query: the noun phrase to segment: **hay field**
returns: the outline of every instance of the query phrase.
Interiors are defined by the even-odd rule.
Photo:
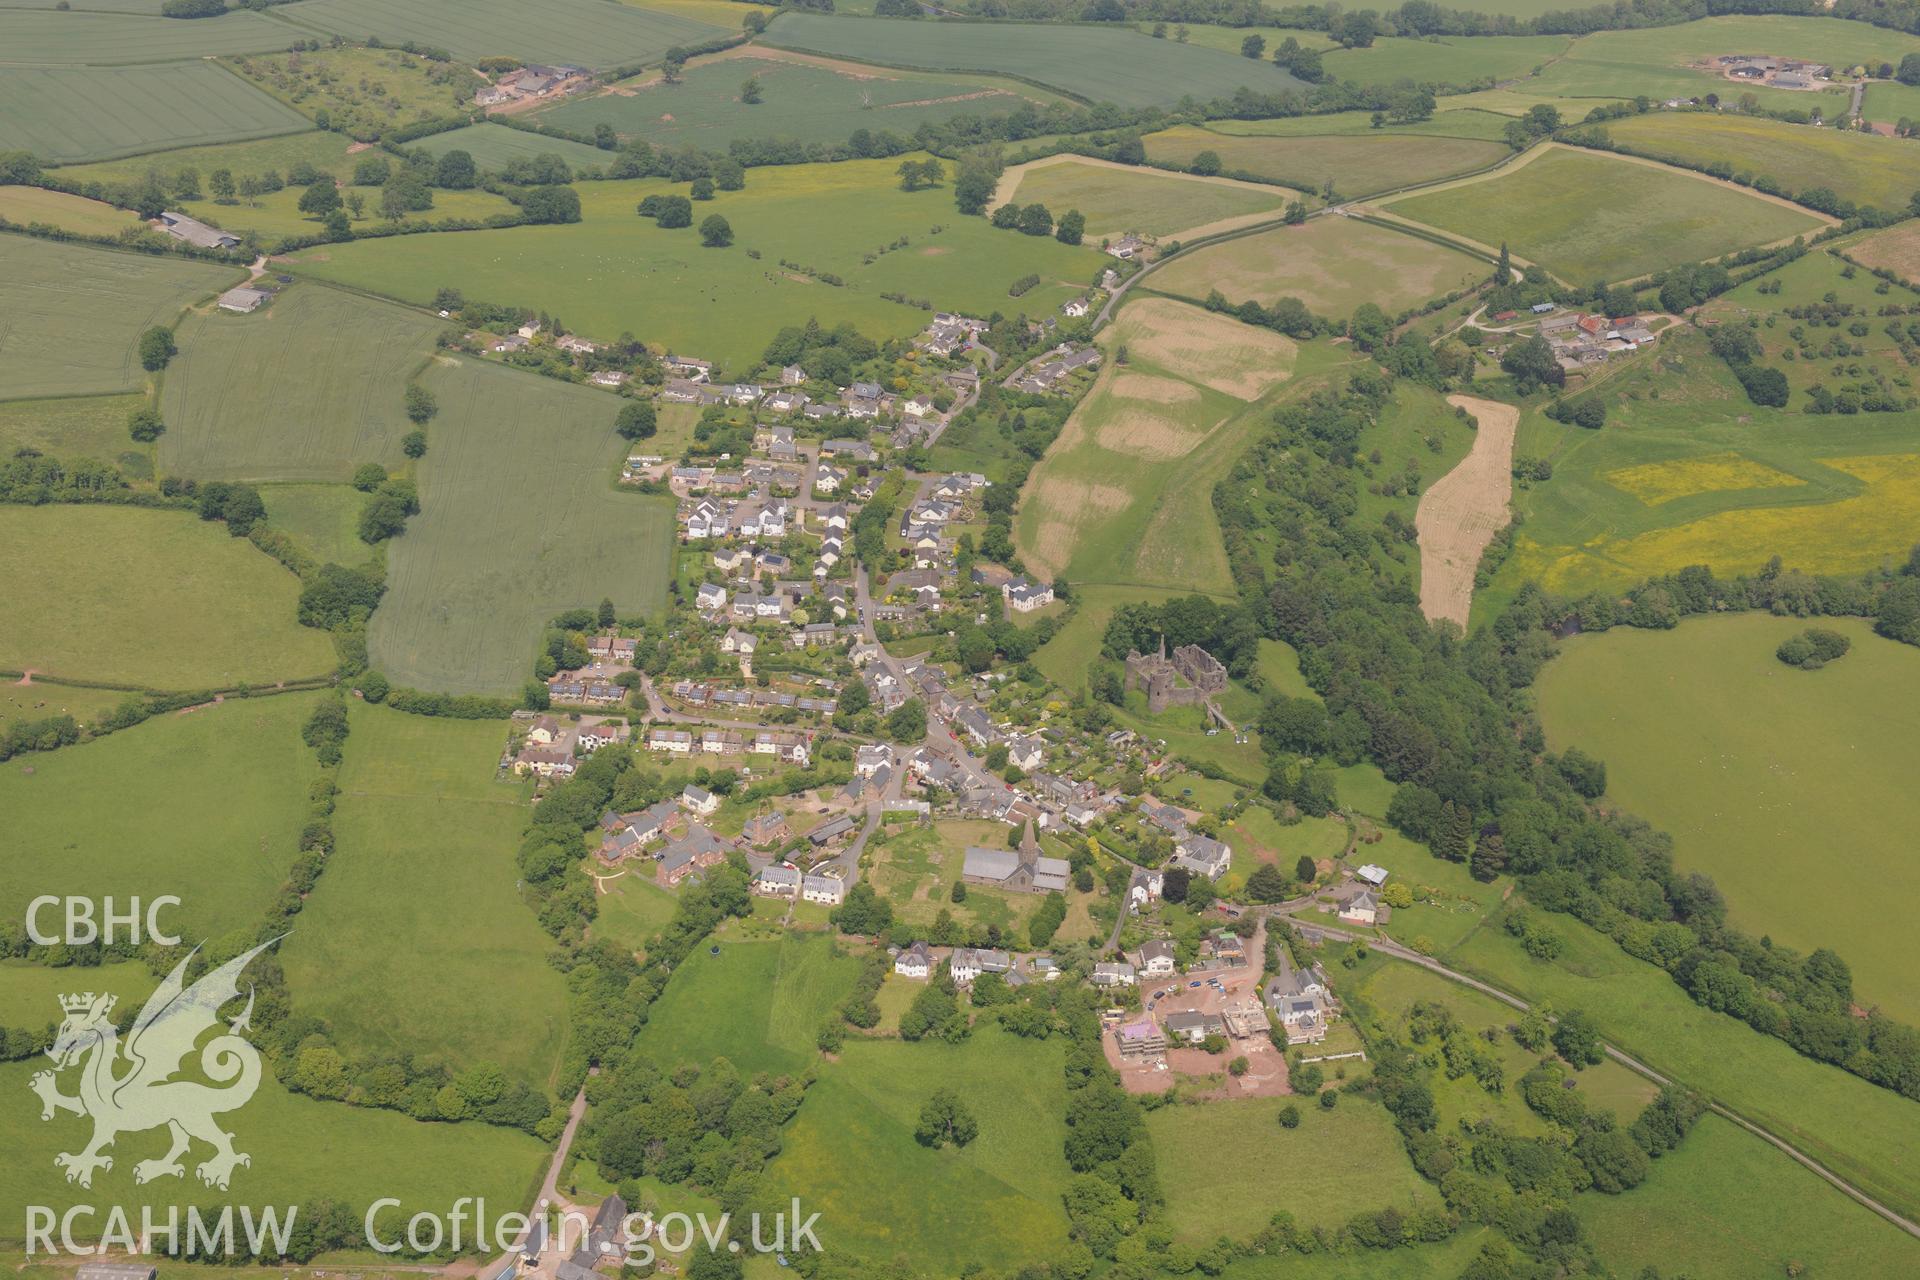
[[[106,203],[43,188],[19,186],[0,186],[0,219],[22,226],[41,223],[81,235],[110,236],[139,225],[134,214]]]
[[[459,287],[469,296],[547,310],[589,337],[610,341],[625,330],[664,347],[714,360],[728,371],[745,373],[784,325],[851,323],[876,340],[911,334],[927,325],[928,312],[880,297],[887,291],[982,316],[1009,306],[1008,286],[1031,273],[1043,282],[1018,300],[1032,315],[1053,310],[1099,274],[1099,250],[993,229],[981,218],[956,218],[949,188],[900,192],[896,159],[753,168],[743,191],[720,193],[700,209],[727,217],[736,235],[734,248],[705,249],[693,229],[667,230],[635,215],[635,204],[646,195],[687,190],[661,179],[581,183],[583,220],[580,224],[397,238],[328,246],[294,255],[296,270],[425,305],[440,287]],[[779,264],[782,259],[843,278],[837,288]]]
[[[214,63],[194,61],[110,68],[70,67],[0,67],[0,136],[50,161],[65,163],[107,159],[147,152],[310,131],[313,122]]]
[[[182,323],[177,339],[180,352],[166,371],[160,407],[169,429],[158,444],[163,470],[203,478],[265,480],[346,480],[359,464],[375,460],[391,467],[401,463],[400,440],[413,427],[402,412],[405,382],[428,360],[443,323],[430,316],[329,288],[309,285],[287,289],[269,305],[247,316],[209,310]]]
[[[146,380],[135,349],[141,333],[151,325],[171,325],[186,306],[221,291],[243,277],[238,269],[185,260],[43,241],[16,235],[0,235],[0,399],[86,395],[137,390]]]
[[[1415,520],[1420,546],[1420,601],[1423,614],[1431,620],[1448,619],[1466,628],[1479,560],[1494,536],[1512,518],[1508,506],[1512,486],[1511,457],[1519,411],[1515,406],[1462,395],[1451,395],[1447,402],[1472,414],[1478,423],[1472,448],[1466,458],[1433,483],[1421,497]]]
[[[1315,314],[1341,320],[1364,302],[1374,302],[1390,315],[1471,284],[1491,274],[1489,264],[1422,238],[1345,217],[1322,217],[1297,226],[1272,229],[1210,245],[1175,259],[1149,277],[1146,287],[1200,301],[1216,290],[1233,302],[1256,301],[1268,305],[1288,296],[1299,298]]]
[[[126,475],[144,478],[152,473],[147,447],[131,441],[126,428],[129,415],[146,402],[142,395],[100,395],[61,399],[0,401],[0,456],[10,456],[15,449],[25,447],[58,457],[90,458],[115,462]]]
[[[751,47],[687,67],[677,84],[667,85],[656,74],[616,84],[603,93],[567,99],[536,114],[538,121],[584,133],[603,121],[625,136],[643,138],[655,145],[690,146],[721,152],[735,139],[786,139],[806,143],[844,143],[856,130],[885,131],[908,137],[923,123],[941,124],[959,115],[1006,115],[1029,101],[1008,82],[946,78],[815,60],[778,50]],[[753,105],[740,101],[740,86],[749,75],[760,80],[763,100]]]
[[[514,56],[534,62],[572,64],[602,69],[657,60],[669,47],[696,45],[738,29],[737,21],[728,28],[673,14],[592,0],[544,0],[537,8],[506,0],[301,0],[278,8],[275,15],[291,23],[359,43],[374,35],[389,45],[411,40],[448,50],[456,59],[469,64],[490,56]]]
[[[288,48],[301,34],[269,15],[237,8],[217,17],[186,21],[136,14],[0,8],[0,46],[8,62],[20,64],[105,66],[187,60]]]
[[[278,483],[263,486],[260,490],[270,525],[294,538],[317,562],[353,565],[366,562],[375,552],[358,537],[358,519],[367,495],[347,484]]]
[[[1169,586],[1230,593],[1231,581],[1211,507],[1211,486],[1232,462],[1260,416],[1251,406],[1291,375],[1298,351],[1288,339],[1166,298],[1130,299],[1099,339],[1109,358],[1096,382],[1029,479],[1016,522],[1016,540],[1029,565],[1043,577],[1065,575],[1074,582]],[[1111,358],[1121,344],[1128,349],[1129,364],[1118,367]]]
[[[1186,165],[1203,150],[1217,153],[1226,172],[1243,172],[1308,191],[1319,191],[1330,181],[1341,197],[1356,198],[1487,167],[1512,152],[1503,141],[1409,133],[1337,134],[1325,136],[1234,134],[1185,124],[1144,138],[1150,160]]]
[[[1277,217],[1294,192],[1162,173],[1065,156],[1021,165],[1021,173],[1004,176],[995,203],[1042,204],[1057,218],[1077,208],[1086,218],[1085,240],[1091,244],[1130,233],[1179,238],[1230,220],[1245,221],[1263,213]]]
[[[1684,172],[1551,145],[1527,160],[1489,177],[1388,201],[1390,212],[1488,245],[1509,244],[1513,253],[1571,282],[1623,281],[1662,268],[1811,232],[1823,224],[1816,216]]]
[[[611,486],[625,445],[611,431],[621,401],[612,395],[469,359],[437,364],[421,380],[440,402],[428,454],[417,467],[422,510],[389,548],[389,590],[369,623],[368,642],[373,663],[398,684],[455,692],[517,693],[531,674],[535,646],[548,619],[563,610],[611,597],[624,615],[652,610],[664,599],[674,538],[671,500],[616,492]]]
[[[1849,255],[1871,268],[1891,271],[1903,280],[1920,282],[1920,221],[1909,220],[1872,233],[1863,239],[1852,242],[1846,250]]]
[[[1688,621],[1669,633],[1622,629],[1568,641],[1537,681],[1541,721],[1555,750],[1574,743],[1608,762],[1608,801],[1673,833],[1677,866],[1707,872],[1721,889],[1737,926],[1801,950],[1831,945],[1852,965],[1858,999],[1909,1023],[1920,1016],[1920,996],[1911,980],[1910,937],[1894,922],[1920,903],[1920,868],[1884,835],[1920,819],[1920,799],[1906,783],[1920,760],[1920,651],[1880,638],[1860,619],[1819,620],[1853,640],[1853,652],[1816,673],[1789,668],[1773,657],[1777,644],[1806,627],[1806,620],[1750,614]],[[1858,903],[1876,901],[1883,909],[1862,915]]]
[[[125,507],[50,505],[0,507],[0,558],[7,566],[7,607],[0,610],[0,667],[172,690],[189,690],[322,676],[336,665],[332,645],[323,633],[299,627],[294,620],[299,583],[291,573],[247,542],[190,513]]]
[[[1914,190],[1920,187],[1920,149],[1907,146],[1899,139],[1792,124],[1759,117],[1688,113],[1652,113],[1611,122],[1605,131],[1622,150],[1693,167],[1723,162],[1736,173],[1771,178],[1794,193],[1825,186],[1847,200],[1888,211],[1904,211]]]
[[[544,961],[552,943],[518,893],[514,858],[527,821],[527,785],[493,780],[504,738],[501,722],[433,719],[362,704],[353,706],[334,819],[337,847],[281,955],[297,1005],[327,1019],[341,1045],[359,1054],[426,1053],[442,1055],[458,1066],[489,1060],[537,1088],[546,1086],[567,1034],[566,980]],[[397,882],[420,891],[396,894]]]
[[[1154,39],[1134,31],[1095,25],[1038,25],[984,22],[948,23],[906,22],[789,11],[781,14],[768,28],[765,38],[772,45],[882,65],[933,71],[989,71],[1034,82],[1090,102],[1110,102],[1123,107],[1168,106],[1188,94],[1201,100],[1230,96],[1243,85],[1267,94],[1303,89],[1302,82],[1268,62],[1256,62],[1222,50]]]

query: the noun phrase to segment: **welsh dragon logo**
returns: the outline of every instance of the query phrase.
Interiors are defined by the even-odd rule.
[[[215,1117],[243,1106],[256,1092],[262,1071],[259,1053],[240,1033],[248,1028],[254,1001],[250,987],[245,1008],[199,1050],[199,1072],[214,1085],[177,1078],[204,1032],[219,1025],[221,1008],[239,997],[238,975],[271,941],[212,970],[189,987],[182,980],[194,953],[179,963],[146,1002],[122,1041],[110,1017],[117,997],[88,993],[60,997],[65,1018],[48,1053],[56,1067],[35,1073],[29,1085],[43,1102],[42,1121],[62,1110],[93,1119],[93,1137],[80,1152],[55,1155],[69,1182],[90,1188],[95,1170],[112,1170],[113,1158],[102,1153],[121,1135],[167,1126],[172,1144],[164,1156],[140,1161],[133,1169],[136,1183],[185,1175],[181,1160],[196,1139],[214,1149],[195,1171],[205,1185],[226,1190],[235,1167],[252,1163],[248,1155],[236,1151]],[[80,1064],[78,1096],[60,1094],[56,1075]]]

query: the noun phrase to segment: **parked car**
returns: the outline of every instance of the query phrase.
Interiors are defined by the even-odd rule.
[[[1203,983],[1199,980],[1193,980],[1188,985],[1190,989],[1202,987]]]

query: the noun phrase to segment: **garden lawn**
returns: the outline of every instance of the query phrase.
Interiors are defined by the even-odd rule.
[[[130,413],[146,404],[143,395],[98,395],[59,399],[0,401],[0,452],[9,457],[16,448],[31,448],[59,459],[88,458],[113,462],[128,476],[142,479],[152,475],[148,448],[129,439],[127,424]]]
[[[111,506],[0,506],[0,559],[7,567],[7,607],[0,610],[0,668],[172,690],[220,688],[326,675],[336,663],[327,635],[296,625],[297,578],[247,541],[229,537],[224,525],[199,521],[192,513]]]
[[[1350,199],[1485,168],[1513,153],[1504,141],[1414,133],[1339,133],[1328,136],[1262,135],[1183,125],[1144,138],[1150,160],[1187,165],[1203,150],[1218,154],[1224,172],[1252,175],[1311,192],[1321,191],[1330,181],[1339,195]],[[1484,118],[1505,125],[1505,120],[1487,114]]]
[[[439,691],[517,693],[531,675],[534,652],[547,621],[567,609],[612,599],[624,617],[649,612],[664,600],[674,542],[671,500],[615,491],[612,477],[626,445],[611,430],[621,401],[613,395],[472,359],[436,364],[421,381],[438,400],[439,414],[429,428],[429,450],[418,466],[421,511],[388,549],[388,590],[368,627],[369,652],[374,664],[398,684]]]
[[[49,161],[64,163],[107,159],[147,152],[310,131],[313,122],[212,62],[190,61],[119,67],[0,67],[0,137]],[[199,22],[168,22],[173,27],[199,26]]]
[[[1904,212],[1915,189],[1920,187],[1920,151],[1892,138],[1781,122],[1761,117],[1695,112],[1660,112],[1609,122],[1606,131],[1620,149],[1697,169],[1722,163],[1735,174],[1770,178],[1795,194],[1823,186],[1846,200],[1890,212]]]
[[[1406,1213],[1440,1207],[1437,1192],[1414,1171],[1391,1117],[1376,1101],[1349,1095],[1332,1112],[1288,1098],[1240,1099],[1163,1107],[1147,1115],[1147,1124],[1167,1201],[1167,1216],[1179,1239],[1202,1246],[1224,1234],[1242,1240],[1263,1228],[1277,1210],[1289,1212],[1302,1226],[1336,1228],[1358,1213],[1392,1207]],[[1300,1107],[1302,1123],[1291,1131],[1279,1126],[1277,1113],[1288,1104]]]
[[[459,1066],[491,1060],[512,1078],[545,1088],[567,1035],[565,979],[545,961],[552,943],[519,893],[515,858],[528,816],[525,784],[494,781],[504,737],[501,722],[436,719],[355,703],[338,784],[334,852],[282,954],[296,1005],[327,1019],[341,1047],[354,1054],[436,1054]]]
[[[776,18],[767,30],[765,41],[778,46],[883,65],[934,71],[987,71],[1034,82],[1090,102],[1106,102],[1130,108],[1173,104],[1186,94],[1203,101],[1230,96],[1242,86],[1270,95],[1303,88],[1300,81],[1270,63],[1253,61],[1229,52],[1151,38],[1133,31],[1097,25],[1043,25],[984,22],[948,23],[907,22],[788,11]]]
[[[546,0],[537,9],[505,0],[301,0],[278,10],[286,21],[358,43],[373,35],[390,45],[410,40],[449,51],[457,60],[471,64],[489,56],[514,56],[531,62],[569,64],[604,69],[656,61],[672,46],[695,46],[732,33],[738,23],[725,27],[668,13],[593,0]]]
[[[922,74],[810,61],[801,56],[753,46],[749,50],[689,66],[671,86],[655,75],[616,85],[599,94],[566,99],[536,114],[538,122],[589,135],[601,123],[610,124],[621,136],[642,138],[656,146],[692,146],[723,153],[735,139],[777,139],[808,143],[844,143],[859,129],[910,137],[922,123],[941,124],[959,115],[1006,115],[1029,101],[1004,81],[942,79]],[[742,85],[750,75],[760,81],[761,101],[751,104],[741,101]]]
[[[1065,1097],[1062,1042],[1021,1039],[984,1024],[963,1044],[849,1039],[836,1063],[824,1066],[765,1178],[777,1199],[796,1194],[821,1217],[820,1236],[824,1249],[882,1263],[903,1255],[914,1272],[957,1271],[972,1263],[998,1269],[1058,1255],[1066,1245],[1068,1225],[1061,1199],[1071,1176],[1063,1156]],[[927,1150],[912,1138],[920,1109],[936,1088],[954,1089],[979,1122],[979,1136],[964,1149]]]
[[[1795,1262],[1806,1275],[1908,1276],[1920,1270],[1920,1242],[1851,1200],[1812,1173],[1720,1116],[1705,1116],[1678,1149],[1655,1161],[1645,1184],[1620,1196],[1582,1194],[1573,1204],[1602,1260],[1627,1275],[1652,1267],[1705,1280],[1745,1280],[1756,1275],[1789,1275]]]
[[[295,860],[308,809],[308,789],[318,772],[312,751],[301,742],[300,729],[316,701],[311,694],[289,694],[257,699],[237,699],[184,714],[167,715],[82,745],[16,759],[0,772],[0,812],[6,813],[5,858],[0,858],[0,909],[10,921],[24,921],[27,902],[41,895],[130,898],[178,897],[182,904],[163,913],[164,924],[189,944],[257,927]]]
[[[907,336],[928,324],[928,311],[879,296],[892,293],[981,316],[1010,305],[1008,287],[1030,273],[1043,280],[1019,304],[1037,315],[1084,291],[1102,262],[1098,250],[991,228],[983,219],[955,217],[949,188],[899,191],[896,160],[753,168],[744,189],[699,204],[697,216],[723,215],[735,233],[733,248],[704,248],[695,229],[662,229],[634,213],[641,197],[686,190],[660,179],[581,184],[582,223],[367,241],[304,251],[293,259],[298,270],[425,305],[441,287],[458,287],[469,297],[547,310],[584,335],[607,342],[628,331],[670,349],[715,361],[729,373],[746,374],[782,327],[847,322],[876,339]],[[840,277],[842,288],[809,276],[807,270]]]
[[[1143,287],[1201,301],[1217,290],[1231,302],[1255,301],[1269,306],[1284,297],[1296,297],[1317,315],[1341,322],[1363,303],[1373,302],[1390,316],[1481,281],[1491,272],[1487,262],[1419,237],[1350,218],[1326,216],[1298,226],[1271,229],[1209,245],[1178,258],[1156,271]]]
[[[1412,889],[1417,897],[1412,907],[1395,908],[1386,932],[1399,942],[1429,952],[1448,949],[1464,939],[1499,903],[1504,885],[1477,881],[1464,866],[1435,857],[1426,847],[1410,840],[1391,827],[1382,826],[1377,841],[1357,845],[1350,862],[1378,864]]]
[[[1041,202],[1057,220],[1069,210],[1079,210],[1086,219],[1085,237],[1090,243],[1135,233],[1176,238],[1215,223],[1265,213],[1277,216],[1292,193],[1282,190],[1264,190],[1127,167],[1112,167],[1069,156],[1035,163],[1023,173],[1010,201],[1023,205]]]
[[[7,320],[0,328],[0,399],[85,395],[136,390],[145,379],[137,353],[138,338],[149,325],[171,325],[186,306],[226,288],[240,279],[240,271],[203,263],[37,240],[17,235],[0,235],[0,312]]]
[[[1444,190],[1392,200],[1390,212],[1490,245],[1509,244],[1513,253],[1569,281],[1620,280],[1817,230],[1821,223],[1815,216],[1680,171],[1552,145],[1534,157],[1486,179],[1468,180]]]
[[[393,469],[403,461],[400,440],[413,426],[402,409],[406,382],[428,362],[443,324],[431,316],[332,289],[309,285],[285,290],[268,305],[246,316],[211,309],[184,321],[176,338],[180,351],[166,372],[160,406],[169,430],[160,440],[160,462],[165,471],[207,479],[344,481],[363,463],[376,462]]]
[[[229,1192],[202,1186],[190,1166],[183,1179],[164,1178],[139,1186],[133,1180],[137,1162],[165,1154],[166,1135],[150,1130],[122,1135],[114,1148],[114,1169],[97,1174],[90,1190],[67,1183],[54,1161],[55,1153],[80,1150],[87,1131],[83,1121],[69,1116],[44,1124],[33,1105],[7,1108],[0,1137],[12,1157],[0,1169],[0,1196],[9,1204],[46,1206],[58,1215],[73,1206],[120,1205],[139,1222],[139,1205],[155,1206],[157,1222],[167,1221],[165,1206],[197,1205],[213,1221],[222,1205],[293,1206],[330,1199],[355,1211],[384,1195],[400,1200],[400,1207],[385,1209],[376,1221],[381,1239],[398,1240],[413,1212],[445,1213],[460,1197],[483,1196],[493,1205],[526,1204],[536,1188],[546,1153],[545,1145],[521,1132],[475,1123],[422,1123],[393,1111],[356,1108],[289,1094],[269,1069],[250,1103],[222,1118],[233,1133],[235,1149],[252,1156],[252,1165],[236,1170]],[[0,1088],[10,1097],[26,1097],[29,1077],[45,1065],[26,1061],[0,1065]],[[77,1217],[75,1235],[90,1240],[106,1220],[103,1208]],[[24,1219],[10,1217],[0,1228],[0,1241],[19,1243]],[[190,1162],[204,1159],[208,1148],[196,1143]]]
[[[666,1070],[686,1062],[706,1067],[717,1057],[725,1057],[746,1076],[761,1071],[796,1075],[817,1059],[816,1036],[821,1026],[851,991],[860,967],[859,958],[841,950],[831,934],[791,932],[770,941],[748,941],[721,936],[698,948],[682,965],[653,1007],[638,1043],[642,1051]]]
[[[0,218],[20,226],[43,224],[84,236],[112,236],[140,224],[131,212],[102,202],[43,188],[22,186],[0,186]]]
[[[1655,1070],[1716,1099],[1775,1132],[1862,1189],[1910,1216],[1920,1205],[1920,1171],[1910,1158],[1920,1140],[1920,1110],[1907,1100],[1836,1068],[1804,1057],[1782,1041],[1761,1035],[1740,1021],[1696,1005],[1666,972],[1626,955],[1614,942],[1571,917],[1556,914],[1541,920],[1566,940],[1565,954],[1555,962],[1536,961],[1495,921],[1473,933],[1463,945],[1441,957],[1448,965],[1491,981],[1529,1000],[1548,1000],[1556,1011],[1588,1011],[1608,1039]]]
[[[1851,653],[1816,673],[1787,667],[1773,656],[1778,644],[1805,629],[1806,621],[1755,614],[1689,621],[1671,631],[1620,630],[1570,639],[1538,678],[1539,713],[1555,750],[1575,744],[1608,762],[1608,801],[1673,834],[1678,867],[1710,874],[1727,898],[1734,924],[1805,952],[1820,946],[1835,947],[1853,968],[1857,999],[1907,1023],[1920,1021],[1920,992],[1912,981],[1911,939],[1896,921],[1920,907],[1920,869],[1885,834],[1920,822],[1920,798],[1906,782],[1920,764],[1920,650],[1878,637],[1859,619],[1817,620],[1853,641]],[[1870,900],[1879,908],[1863,915],[1858,904]]]

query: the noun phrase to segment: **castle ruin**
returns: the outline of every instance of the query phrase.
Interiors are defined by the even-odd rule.
[[[1147,696],[1149,712],[1156,714],[1171,706],[1202,704],[1225,689],[1228,677],[1225,667],[1198,644],[1178,646],[1169,658],[1163,636],[1157,653],[1149,655],[1131,651],[1125,661],[1125,685],[1127,689],[1142,688]]]

